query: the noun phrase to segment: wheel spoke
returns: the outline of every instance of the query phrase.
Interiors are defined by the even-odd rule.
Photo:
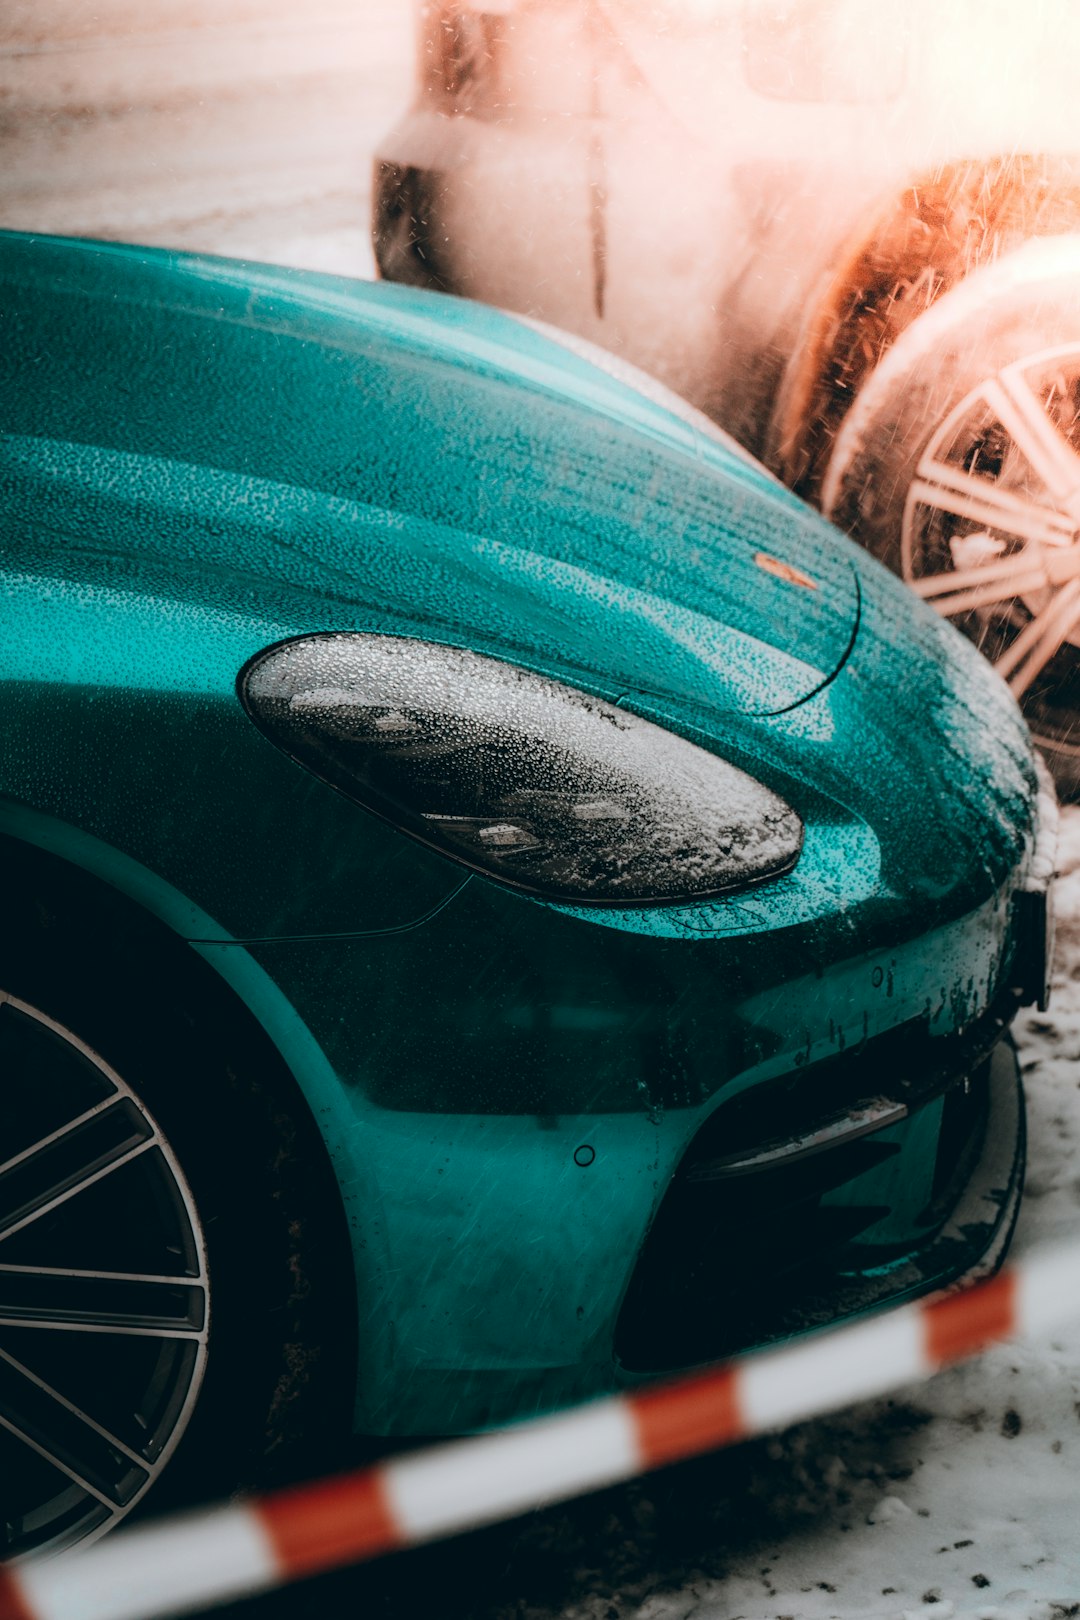
[[[154,1144],[153,1127],[130,1099],[122,1098],[100,1105],[0,1166],[0,1239],[10,1236],[122,1166]]]
[[[49,1328],[88,1327],[115,1332],[135,1331],[158,1337],[188,1337],[198,1335],[206,1325],[205,1285],[188,1279],[125,1273],[101,1273],[0,1265],[0,1323]]]
[[[920,462],[910,488],[910,497],[946,514],[974,521],[1033,543],[1058,546],[1071,544],[1074,532],[1070,522],[1052,507],[1026,498],[1002,487],[996,480],[985,478],[927,456]]]
[[[1015,697],[1021,697],[1080,620],[1080,579],[1072,579],[1060,589],[1043,612],[1035,616],[995,664],[996,669],[1008,682]]]
[[[164,1467],[194,1408],[206,1363],[210,1318],[209,1283],[198,1211],[169,1142],[126,1080],[71,1030],[14,995],[0,989],[0,1025],[8,1098],[0,1163],[0,1445],[5,1463],[0,1481],[0,1557],[22,1556],[99,1533],[134,1508]]]
[[[1036,589],[1047,584],[1046,571],[1026,549],[1013,556],[967,568],[951,570],[922,576],[910,582],[916,593],[927,600],[949,596],[957,592],[992,586],[997,590],[996,600],[1004,600],[1025,590]]]
[[[1076,522],[1080,522],[1080,454],[1048,415],[1043,403],[1032,389],[1018,367],[1009,367],[984,385],[984,397],[1053,498],[1055,503]]]
[[[971,611],[1015,602],[1018,595],[1045,587],[1047,578],[1041,570],[1016,579],[988,583],[984,586],[949,592],[944,591],[931,599],[930,605],[946,619]]]
[[[150,1472],[148,1463],[5,1351],[0,1351],[0,1424],[60,1470],[69,1479],[114,1511],[127,1505],[145,1484]]]

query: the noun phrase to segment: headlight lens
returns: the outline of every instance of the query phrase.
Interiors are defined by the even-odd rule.
[[[394,636],[345,632],[312,635],[283,643],[255,657],[240,676],[240,696],[253,721],[285,752],[358,803],[456,861],[516,889],[544,899],[574,904],[655,905],[703,899],[789,871],[799,856],[803,825],[789,805],[749,775],[671,732],[566,685],[468,650]]]

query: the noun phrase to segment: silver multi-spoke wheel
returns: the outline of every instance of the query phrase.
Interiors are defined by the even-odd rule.
[[[972,275],[905,331],[863,387],[837,437],[821,494],[823,509],[899,571],[923,599],[973,639],[1014,691],[1064,787],[1080,788],[1080,236],[1030,243],[1011,257]]]
[[[905,505],[901,544],[902,572],[919,594],[975,638],[1022,701],[1062,649],[1069,648],[1070,664],[1080,643],[1080,344],[1072,342],[1012,364],[977,385],[934,434],[917,468]],[[1041,729],[1054,728],[1054,716],[1036,701],[1029,705]]]
[[[209,1318],[209,1290],[203,1234],[191,1192],[166,1138],[134,1090],[76,1035],[38,1010],[0,989],[0,1559],[101,1535],[135,1506],[165,1467],[193,1412],[205,1365]]]

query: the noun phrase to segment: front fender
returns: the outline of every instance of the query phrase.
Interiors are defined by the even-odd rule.
[[[250,724],[235,694],[235,677],[248,657],[294,627],[168,590],[168,581],[128,578],[115,566],[107,582],[11,572],[4,582],[6,631],[0,649],[0,827],[76,862],[148,906],[186,937],[226,940],[363,932],[409,925],[430,913],[462,881],[460,871],[354,806],[282,755]]]

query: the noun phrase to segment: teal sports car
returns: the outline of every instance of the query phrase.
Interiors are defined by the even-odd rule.
[[[0,1543],[5,1557],[98,1535],[131,1510],[314,1466],[324,1437],[464,1432],[784,1337],[930,1289],[999,1261],[1015,1218],[1023,1164],[1023,1098],[1006,1028],[1017,1006],[1044,996],[1052,814],[1016,704],[970,644],[696,413],[600,354],[511,316],[437,294],[148,249],[7,234],[0,239]]]

